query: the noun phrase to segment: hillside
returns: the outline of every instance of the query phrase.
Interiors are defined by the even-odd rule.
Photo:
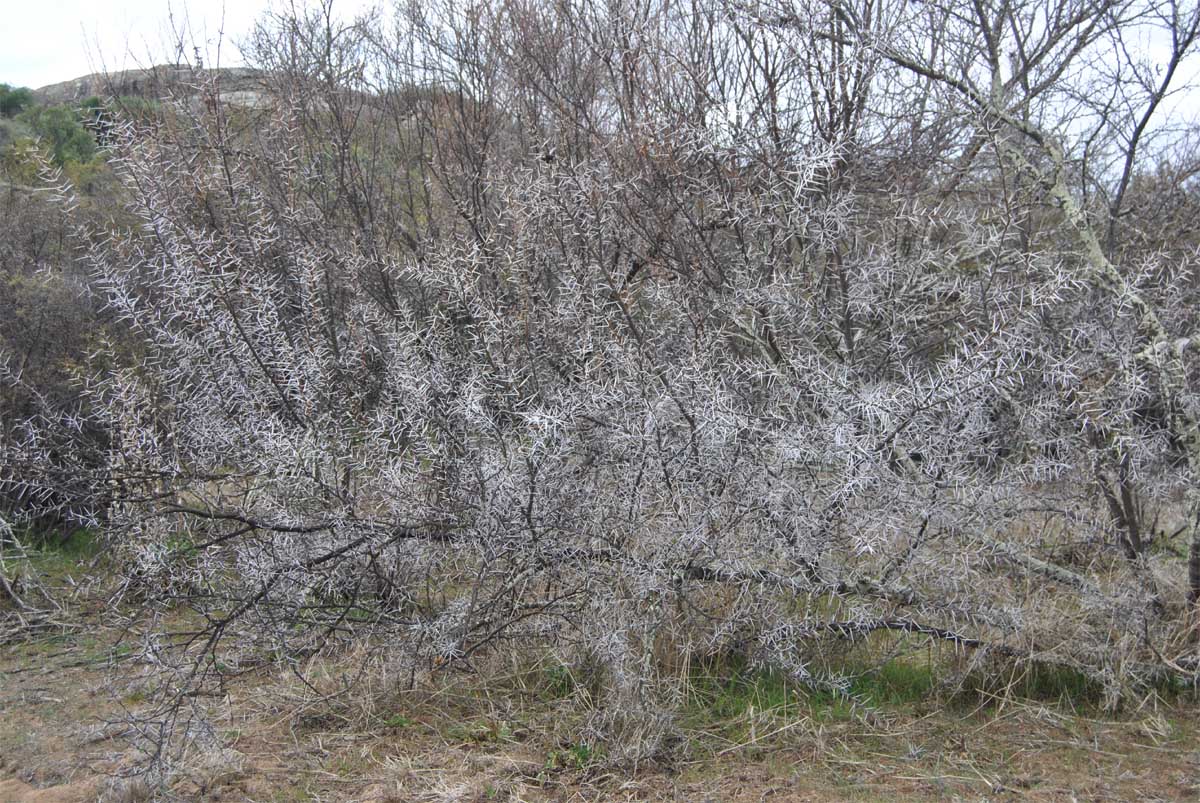
[[[171,94],[193,94],[197,86],[219,77],[222,100],[236,100],[242,104],[252,103],[261,88],[261,74],[258,70],[243,68],[198,69],[188,65],[164,64],[145,69],[127,70],[110,73],[95,73],[39,88],[34,91],[35,102],[43,105],[76,104],[90,97],[138,97],[148,99],[160,99]]]

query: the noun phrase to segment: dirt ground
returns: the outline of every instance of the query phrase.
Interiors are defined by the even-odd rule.
[[[359,719],[290,711],[277,693],[287,684],[284,677],[258,673],[240,678],[216,707],[219,744],[191,756],[169,781],[166,799],[208,801],[740,801],[747,802],[926,799],[975,800],[1200,800],[1200,706],[1191,698],[1167,703],[1153,698],[1112,717],[1072,711],[1062,705],[1005,700],[972,710],[952,710],[931,703],[829,718],[799,715],[763,721],[761,729],[725,743],[709,732],[675,750],[671,761],[618,770],[553,741],[553,708],[515,710],[483,697],[454,697],[454,678],[447,679],[447,694],[396,699],[401,711]],[[136,735],[122,719],[143,702],[134,679],[143,672],[115,642],[116,634],[97,625],[0,647],[0,803],[94,801],[125,803],[155,799],[147,787],[119,776],[137,759]]]

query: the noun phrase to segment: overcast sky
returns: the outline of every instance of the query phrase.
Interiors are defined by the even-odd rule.
[[[5,0],[0,35],[0,83],[35,88],[106,69],[110,71],[171,61],[173,54],[172,15],[178,28],[186,21],[195,43],[205,52],[206,64],[214,64],[217,44],[223,38],[221,66],[238,66],[237,49],[230,44],[248,33],[256,19],[273,5],[277,8],[282,0],[174,0]],[[338,14],[350,16],[369,5],[368,0],[334,0]]]

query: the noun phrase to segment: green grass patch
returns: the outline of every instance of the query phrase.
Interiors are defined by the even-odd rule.
[[[702,729],[717,729],[732,737],[743,736],[753,722],[760,732],[765,720],[776,720],[781,725],[800,716],[828,722],[850,720],[859,715],[864,706],[899,708],[915,705],[934,697],[937,691],[936,672],[928,665],[904,658],[894,658],[869,666],[850,657],[837,667],[827,666],[824,671],[831,676],[844,678],[844,685],[823,687],[798,683],[781,672],[755,667],[743,658],[728,656],[694,663],[689,677],[687,715],[690,726]]]
[[[73,574],[81,567],[92,562],[104,551],[105,546],[97,531],[85,528],[78,528],[67,532],[37,532],[27,531],[18,533],[18,539],[23,546],[24,560],[12,549],[6,549],[3,570],[11,575],[21,568],[22,563],[45,581],[54,582],[60,581]]]
[[[1060,666],[1032,663],[1020,678],[1017,688],[1022,696],[1032,699],[1058,702],[1089,703],[1099,703],[1103,696],[1103,689],[1100,684],[1077,670]]]
[[[964,687],[967,703],[974,703],[983,697],[1011,697],[1075,708],[1093,709],[1102,706],[1104,701],[1103,685],[1078,670],[1067,667],[1039,662],[1031,662],[983,677],[970,677]]]
[[[903,706],[920,702],[933,696],[936,689],[936,680],[933,670],[927,665],[918,664],[902,658],[894,658],[875,668],[854,677],[850,685],[849,693],[871,705]]]
[[[740,731],[751,717],[767,715],[784,717],[799,714],[804,702],[801,690],[782,673],[755,667],[741,657],[720,657],[693,662],[689,676],[688,696],[686,708],[687,718],[694,727],[731,726]]]

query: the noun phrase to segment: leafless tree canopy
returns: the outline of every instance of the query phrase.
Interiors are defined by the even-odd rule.
[[[952,643],[972,657],[1069,665],[1103,684],[1111,702],[1168,675],[1195,679],[1198,664],[1192,605],[1200,591],[1198,506],[1196,153],[1190,131],[1169,115],[1200,30],[1198,7],[1154,0],[821,1],[499,0],[467,7],[451,1],[404,5],[392,16],[341,24],[326,9],[264,21],[247,48],[265,84],[251,104],[221,100],[218,74],[160,116],[114,129],[110,154],[128,203],[122,222],[79,230],[93,281],[140,344],[89,384],[109,435],[106,527],[128,570],[128,597],[188,604],[201,613],[185,661],[178,640],[148,645],[149,655],[182,673],[179,688],[201,687],[221,673],[217,655],[295,657],[365,638],[384,659],[409,668],[470,666],[488,651],[550,649],[604,666],[610,695],[600,726],[649,734],[671,711],[670,661],[732,650],[808,684],[838,686],[814,655],[882,629]]]

